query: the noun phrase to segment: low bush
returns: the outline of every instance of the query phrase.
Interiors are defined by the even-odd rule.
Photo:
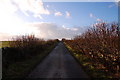
[[[119,78],[120,76],[120,27],[117,23],[113,23],[109,24],[104,22],[100,22],[102,23],[98,23],[94,25],[84,33],[81,35],[77,36],[72,40],[64,40],[65,44],[72,48],[74,53],[82,55],[81,59],[83,57],[87,57],[88,60],[86,61],[88,62],[97,70],[99,71],[97,72],[101,72],[101,70],[102,70],[104,77],[110,76],[112,77]],[[93,77],[100,77],[100,75],[97,76],[97,75],[92,76],[92,74],[89,74]],[[77,56],[76,57],[77,59]]]
[[[3,47],[2,50],[2,62],[3,72],[2,70],[3,74],[3,77],[6,77],[6,74],[11,74],[6,72],[9,72],[7,71],[12,69],[10,69],[11,65],[13,65],[17,66],[18,65],[14,65],[19,62],[23,62],[28,61],[29,63],[29,60],[33,58],[33,57],[38,55],[39,57],[40,55],[40,59],[46,55],[48,55],[45,53],[48,53],[47,50],[49,51],[56,45],[58,41],[56,38],[56,40],[52,40],[44,41],[46,40],[36,38],[34,35],[27,35],[23,36],[18,36],[18,37],[13,39],[13,41],[9,41],[9,47]],[[32,65],[35,63],[31,63]],[[15,72],[18,73],[20,72]],[[36,61],[35,59],[34,61]],[[19,65],[18,67],[20,67]],[[27,66],[27,63],[26,64]]]

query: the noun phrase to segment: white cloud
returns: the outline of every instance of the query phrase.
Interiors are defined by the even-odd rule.
[[[71,16],[70,12],[66,11],[66,18],[70,18]]]
[[[54,15],[57,16],[62,16],[62,13],[60,12],[55,12]]]
[[[16,11],[17,11],[17,8],[12,4],[10,0],[0,0],[0,13],[4,13],[2,12],[12,14]]]
[[[29,16],[29,12],[30,12],[34,15],[32,16],[37,15],[41,16],[41,14],[49,15],[51,13],[45,8],[44,7],[43,2],[40,0],[0,0],[0,9],[2,10],[1,13],[4,9],[4,12],[8,13],[11,14],[9,13],[14,13],[15,11],[20,10],[27,16]]]
[[[69,39],[74,37],[75,36],[84,32],[85,30],[85,28],[83,27],[65,27],[64,25],[62,26],[52,23],[46,22],[36,22],[34,23],[30,23],[29,26],[36,27],[37,29],[38,32],[39,30],[37,37],[47,39],[56,39],[56,38],[60,39],[65,38]]]
[[[100,19],[95,16],[91,13],[90,12],[89,17],[94,19],[99,22],[103,21],[101,20],[103,19]]]
[[[45,7],[49,8],[51,6],[48,5]]]
[[[0,37],[1,41],[3,39],[8,39],[11,37],[8,35],[16,36],[14,35],[18,35],[29,34],[33,32],[35,33],[38,31],[33,27],[27,26],[24,21],[22,21],[19,17],[14,15],[15,16],[11,15],[6,14],[8,13],[3,13],[5,14],[0,15]]]
[[[91,13],[88,15],[92,18],[97,18]]]
[[[102,20],[103,19],[98,19],[100,18],[96,19],[96,21],[101,22]]]
[[[0,31],[0,41],[8,41],[12,36],[11,35],[6,33],[1,33]]]
[[[41,15],[34,14],[36,15],[32,15],[36,18],[38,18],[43,19]]]
[[[65,38],[69,39],[74,37],[75,36],[80,34],[84,32],[86,27],[67,27],[63,25],[62,26],[60,25],[54,24],[56,23],[44,22],[34,22],[32,23],[28,23],[23,25],[19,25],[23,27],[16,27],[16,28],[14,27],[10,29],[10,28],[5,32],[6,31],[1,32],[3,31],[0,31],[0,40],[8,40],[8,39],[10,40],[11,38],[16,36],[17,35],[33,34],[35,34],[35,36],[39,38],[50,39],[60,39]],[[15,30],[12,30],[13,28]],[[11,32],[12,31],[12,34]]]
[[[93,14],[91,13],[88,15],[91,17],[93,17]]]

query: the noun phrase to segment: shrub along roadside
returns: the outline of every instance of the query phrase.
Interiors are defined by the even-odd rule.
[[[100,78],[112,78],[110,76],[106,76],[105,73],[93,67],[95,66],[91,65],[95,63],[91,63],[90,59],[86,56],[81,54],[76,53],[76,51],[71,48],[68,44],[64,42],[64,43],[66,47],[70,53],[74,58],[81,66],[84,71],[88,74],[90,78],[95,78],[93,79],[97,78],[95,79]]]
[[[32,41],[29,40],[25,42],[20,40],[19,42],[18,39],[15,42],[14,40],[14,45],[10,44],[13,45],[9,48],[3,49],[2,52],[3,58],[2,58],[3,60],[2,69],[3,67],[2,71],[3,69],[2,73],[2,77],[3,79],[18,78],[25,78],[36,66],[38,64],[46,57],[57,44],[58,42],[58,40],[50,40],[46,41],[42,40],[37,40],[33,42],[33,39],[30,40]],[[24,39],[22,38],[22,40],[26,40]],[[28,40],[28,37],[27,38]]]
[[[65,43],[73,50],[74,54],[75,57],[79,60],[83,60],[84,63],[86,63],[82,65],[85,66],[86,66],[85,69],[90,68],[92,68],[92,70],[87,69],[89,70],[86,72],[90,73],[91,71],[91,74],[90,75],[95,78],[109,78],[107,77],[116,78],[120,78],[120,26],[116,23],[109,24],[104,22],[100,22],[102,23],[98,23],[89,28],[89,29],[82,34],[78,36],[71,40],[64,40]]]

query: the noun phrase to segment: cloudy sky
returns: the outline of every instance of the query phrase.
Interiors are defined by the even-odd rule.
[[[69,39],[74,37],[74,36],[82,34],[89,26],[96,23],[97,22],[103,21],[110,22],[117,22],[118,20],[118,7],[117,3],[113,1],[111,2],[91,2],[88,0],[86,0],[90,2],[48,2],[43,2],[40,0],[0,0],[0,40],[10,40],[12,36],[13,37],[17,35],[24,35],[31,34],[35,34],[35,36],[39,38],[50,39],[54,39],[59,38],[57,39],[65,38]],[[117,1],[119,0],[115,0]]]

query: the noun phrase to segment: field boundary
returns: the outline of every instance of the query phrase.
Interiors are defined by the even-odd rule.
[[[13,74],[12,76],[9,72],[11,71],[7,71],[8,74],[10,74],[2,79],[8,80],[11,79],[23,79],[23,80],[27,78],[25,77],[29,77],[28,76],[32,70],[46,58],[49,54],[49,52],[50,54],[52,50],[57,46],[58,42],[57,41],[54,45],[49,48],[48,48],[43,52],[42,53],[35,56],[31,57],[31,59],[28,59],[23,62],[17,62],[10,66],[11,68],[9,69],[13,70],[11,69],[15,70],[17,69],[14,69],[16,66],[17,68],[19,69],[20,68],[20,69],[19,71],[21,72],[18,72],[15,73],[18,75],[14,76],[15,74],[12,70]],[[18,68],[18,67],[17,66],[21,65],[20,66],[22,67],[20,67]],[[21,70],[24,70],[22,72],[20,71]]]

